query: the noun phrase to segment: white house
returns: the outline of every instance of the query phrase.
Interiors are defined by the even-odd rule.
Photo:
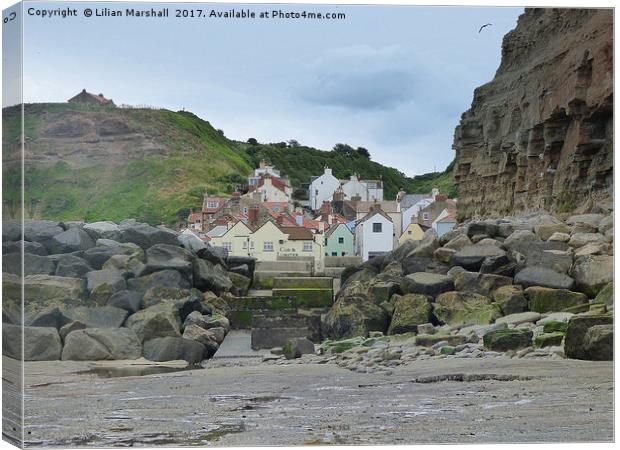
[[[359,220],[355,229],[355,239],[356,253],[365,261],[372,258],[393,250],[394,246],[394,225],[392,219],[384,212],[379,208],[373,208],[366,216]]]
[[[341,180],[341,187],[345,195],[345,199],[350,199],[357,196],[362,201],[383,201],[383,185],[381,181],[375,180],[359,180],[357,175],[351,175],[349,180]]]
[[[268,174],[277,178],[281,178],[280,170],[279,172],[274,166],[267,164],[264,160],[260,160],[259,167],[254,170],[253,176],[248,177],[248,186],[256,186],[258,183],[262,175]]]
[[[408,207],[402,209],[402,232],[404,233],[405,229],[412,223],[412,218],[415,218],[417,221],[418,212],[423,208],[429,205],[433,202],[433,197],[427,197],[419,199]]]
[[[325,167],[324,174],[312,180],[309,187],[309,205],[312,210],[318,210],[322,205],[324,201],[331,201],[334,193],[340,186],[340,182],[332,173],[332,169],[328,167]]]

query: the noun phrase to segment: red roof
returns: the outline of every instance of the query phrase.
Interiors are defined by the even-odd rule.
[[[195,223],[202,222],[202,214],[200,213],[190,213],[190,215],[188,217],[188,222],[193,224]]]
[[[280,230],[284,233],[289,235],[289,240],[314,240],[314,236],[312,232],[306,228],[297,226],[286,227],[284,226],[279,226]]]
[[[271,182],[274,187],[284,192],[285,192],[285,185],[283,181],[279,178],[273,176],[267,173],[262,175],[257,184],[257,187],[261,187],[265,184],[264,180],[268,178],[271,179]]]
[[[227,200],[226,198],[210,197],[205,197],[203,201],[203,205],[202,212],[205,213],[211,214],[216,212],[223,208]],[[212,203],[216,203],[217,206],[213,207],[207,206]]]

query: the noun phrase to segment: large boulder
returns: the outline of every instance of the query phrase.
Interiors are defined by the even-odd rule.
[[[122,244],[114,241],[99,239],[96,247],[84,251],[83,258],[95,269],[100,270],[107,261],[114,255],[125,255],[136,256],[142,260],[143,254],[143,250],[135,244],[131,243],[126,243]]]
[[[53,275],[56,269],[56,265],[55,262],[46,256],[41,256],[33,254],[25,253],[23,255],[23,275],[32,275],[36,274]],[[6,273],[11,273],[19,276],[22,272],[22,255],[19,253],[7,254],[2,256],[2,271]]]
[[[150,273],[166,270],[176,270],[182,273],[187,278],[191,280],[193,268],[193,261],[197,260],[196,256],[188,250],[177,245],[161,244],[156,244],[146,250],[146,264],[141,275],[146,275]]]
[[[105,239],[109,239],[117,241],[121,238],[121,233],[117,224],[113,222],[109,221],[100,221],[98,222],[88,223],[83,225],[83,230],[89,234],[95,241],[102,238]]]
[[[199,258],[194,265],[193,272],[193,280],[194,286],[202,291],[206,291],[208,290],[219,294],[225,291],[230,291],[233,285],[228,273],[223,269],[221,265],[214,265],[210,262]]]
[[[23,278],[24,300],[24,307],[26,312],[36,312],[47,307],[62,304],[78,304],[82,302],[85,297],[85,289],[83,280],[75,278],[61,277],[46,275],[29,275]],[[22,295],[22,284],[19,276],[4,273],[3,276],[3,299],[12,299],[21,301]]]
[[[156,361],[184,360],[191,364],[196,364],[203,360],[206,352],[205,346],[194,340],[186,339],[182,337],[169,337],[163,337],[151,339],[144,343],[144,357],[149,360]]]
[[[41,244],[37,242],[30,242],[22,240],[16,241],[2,241],[2,254],[19,253],[23,250],[24,253],[28,253],[41,256],[45,256],[49,254],[45,247]]]
[[[507,315],[519,313],[526,311],[528,307],[528,304],[524,292],[520,286],[512,285],[504,285],[506,286],[501,286],[491,292],[491,297],[501,310],[502,314]]]
[[[228,258],[232,258],[229,255],[228,250],[222,247],[213,247],[209,246],[196,252],[198,257],[205,260],[210,262],[215,265],[219,264],[224,267],[226,267]]]
[[[144,292],[153,287],[163,287],[185,289],[189,289],[191,285],[187,278],[182,274],[175,270],[164,270],[136,278],[127,280],[127,285],[128,289],[137,291]]]
[[[586,295],[565,289],[556,289],[537,286],[527,288],[524,292],[529,302],[529,310],[541,313],[562,311],[568,308],[588,303],[588,299]]]
[[[470,239],[467,235],[462,234],[452,239],[442,247],[458,251],[465,247],[473,245]]]
[[[558,233],[570,233],[570,227],[563,223],[540,223],[534,227],[534,231],[539,238],[545,241],[549,239],[553,234]]]
[[[602,214],[581,214],[575,215],[569,217],[566,221],[567,224],[571,226],[576,226],[580,224],[586,224],[595,229],[597,229],[600,223],[605,216]]]
[[[462,292],[454,291],[444,293],[440,295],[435,299],[433,311],[436,318],[443,323],[450,325],[458,325],[489,324],[502,315],[497,305],[493,304],[489,298],[473,292]]]
[[[613,317],[611,314],[603,315],[579,314],[570,318],[568,327],[566,331],[565,339],[564,352],[568,358],[588,360],[593,359],[593,355],[589,352],[593,351],[592,345],[596,336],[589,335],[589,345],[587,351],[585,347],[586,342],[585,337],[589,329],[595,326],[604,325],[613,325]],[[599,334],[599,331],[592,334]]]
[[[142,351],[142,346],[136,334],[133,330],[126,328],[115,329],[103,328],[87,328],[87,329],[71,331],[65,338],[65,344],[62,353],[62,360],[90,361],[101,360],[113,360],[136,359],[140,358]]]
[[[178,235],[173,231],[160,227],[155,227],[142,223],[129,224],[120,225],[121,235],[120,241],[134,243],[138,245],[145,250],[157,244],[167,244],[175,246],[180,246],[180,243],[177,238]]]
[[[482,264],[480,268],[480,273],[500,275],[505,276],[512,277],[514,273],[517,268],[517,264],[509,258],[510,257],[507,254],[496,256],[486,258]]]
[[[463,248],[453,255],[451,262],[451,266],[460,266],[472,271],[478,271],[487,257],[495,257],[505,255],[505,251],[495,245],[470,245]]]
[[[203,249],[207,248],[207,244],[201,239],[191,231],[187,230],[187,231],[180,234],[177,239],[184,248],[195,253]]]
[[[613,307],[614,303],[614,293],[613,282],[609,282],[604,288],[599,291],[593,302],[600,304],[604,304],[609,307],[609,306]]]
[[[368,296],[371,301],[376,304],[379,305],[390,300],[394,294],[402,294],[400,284],[392,281],[383,281],[375,283],[369,287],[368,292]]]
[[[503,243],[504,247],[508,249],[513,249],[513,247],[520,247],[527,243],[536,242],[540,241],[540,238],[533,233],[532,231],[528,230],[516,230],[506,238]]]
[[[596,296],[603,287],[613,280],[613,256],[604,255],[583,256],[576,260],[571,271],[571,275],[575,280],[575,285],[576,289],[592,297]]]
[[[126,289],[126,282],[122,274],[116,271],[106,270],[101,270],[89,272],[86,275],[87,290],[89,291],[90,299],[100,305],[105,305],[114,293]]]
[[[579,248],[589,244],[607,244],[607,240],[604,235],[597,233],[573,233],[568,243],[568,245],[574,248]]]
[[[120,328],[123,324],[128,315],[127,311],[123,309],[111,306],[103,306],[99,307],[84,307],[66,308],[62,309],[64,315],[70,319],[70,321],[78,321],[82,323],[88,328]]]
[[[45,246],[50,251],[50,247],[51,239],[64,231],[58,222],[44,220],[42,221],[33,221],[24,223],[24,240],[32,242],[37,242]]]
[[[583,349],[589,360],[609,361],[613,361],[613,351],[614,347],[613,330],[613,325],[607,324],[609,325],[595,325],[589,328],[586,333],[583,340]]]
[[[429,322],[431,318],[432,307],[427,296],[418,294],[407,294],[402,296],[396,295],[393,301],[394,308],[391,321],[388,330],[388,334],[399,334],[409,332],[417,332],[418,325],[425,324]]]
[[[77,228],[70,228],[70,229],[54,236],[50,241],[48,247],[52,253],[68,253],[86,250],[95,247],[95,241],[84,230]]]
[[[142,343],[155,338],[168,336],[175,337],[180,336],[181,319],[178,310],[172,303],[166,302],[149,307],[130,316],[126,322],[126,327],[133,329]]]
[[[513,284],[512,283],[512,278],[504,276],[491,274],[484,274],[473,272],[464,271],[457,274],[454,278],[454,284],[455,290],[460,291],[473,292],[484,296],[488,296],[499,287]]]
[[[22,236],[22,221],[6,220],[6,218],[2,222],[2,239],[3,243],[7,242],[16,241],[20,240]]]
[[[288,341],[286,343],[283,347],[283,353],[286,359],[295,359],[300,357],[305,354],[315,354],[315,348],[313,343],[309,339],[305,338],[295,338]]]
[[[77,278],[81,278],[85,277],[86,273],[93,271],[93,269],[85,259],[72,255],[62,255],[58,259],[55,274],[56,276]]]
[[[56,328],[48,327],[24,327],[3,323],[2,327],[3,343],[3,354],[14,359],[22,360],[22,347],[23,349],[23,359],[26,361],[40,361],[59,360],[61,355],[62,347],[60,336]]]
[[[541,319],[541,314],[537,312],[528,311],[517,313],[497,318],[495,324],[505,324],[518,325],[526,323],[534,323]]]
[[[120,308],[127,311],[131,314],[137,312],[140,308],[142,300],[142,295],[138,292],[126,290],[122,290],[112,294],[107,303],[107,305],[113,307]]]
[[[220,340],[216,333],[209,329],[206,329],[197,324],[193,323],[184,327],[183,338],[195,341],[201,344],[205,347],[205,351],[204,358],[209,358],[215,354],[219,347]]]
[[[531,266],[525,268],[517,273],[514,279],[514,283],[525,287],[536,286],[540,286],[558,289],[572,289],[575,283],[573,279],[567,275],[555,271],[547,267],[539,266]]]
[[[368,336],[370,331],[377,331],[386,332],[388,324],[388,314],[384,309],[376,305],[365,296],[361,295],[341,296],[325,316],[323,324],[324,324],[326,335],[332,339],[338,340],[358,336]]]
[[[448,276],[439,274],[422,272],[418,272],[416,273],[410,274],[405,277],[401,286],[404,291],[411,293],[428,295],[435,297],[441,293],[453,290],[454,286],[452,281]]]
[[[182,321],[192,312],[196,311],[201,312],[205,312],[205,306],[203,305],[201,292],[195,289],[188,290],[184,289],[160,287],[153,287],[146,291],[143,296],[141,305],[143,309],[157,304],[168,303],[173,305],[177,310]]]
[[[136,277],[141,275],[144,271],[145,266],[138,256],[131,255],[113,255],[102,265],[102,270],[106,270],[119,272],[123,278],[127,279]]]
[[[532,345],[532,331],[521,329],[499,329],[485,334],[483,337],[484,346],[488,349],[494,351],[502,351],[515,350],[528,347]]]
[[[232,291],[234,295],[241,296],[246,296],[251,286],[252,281],[249,277],[233,272],[228,272],[227,275],[232,283],[231,291]]]

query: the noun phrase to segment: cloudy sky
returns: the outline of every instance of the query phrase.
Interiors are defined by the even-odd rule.
[[[474,87],[491,80],[500,62],[502,36],[514,27],[521,8],[378,6],[246,6],[256,12],[278,8],[286,11],[345,12],[346,20],[311,20],[154,19],[83,17],[83,9],[92,5],[73,3],[68,6],[78,9],[79,18],[49,19],[26,15],[24,27],[24,101],[29,102],[62,102],[84,89],[94,93],[102,92],[118,104],[147,105],[192,111],[235,139],[256,138],[263,143],[295,139],[307,145],[329,150],[338,141],[369,148],[373,160],[396,167],[410,176],[444,168],[453,159],[452,138],[461,113],[470,106]],[[65,3],[27,3],[26,7],[66,7]],[[97,8],[119,9],[121,5],[98,3]],[[201,8],[225,11],[228,7],[210,5]],[[480,25],[493,23],[479,34]],[[143,3],[124,7],[146,8]]]

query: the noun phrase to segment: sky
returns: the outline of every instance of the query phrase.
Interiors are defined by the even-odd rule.
[[[64,102],[84,88],[91,93],[102,93],[119,104],[147,105],[194,112],[233,139],[244,141],[253,136],[260,142],[278,142],[294,139],[305,145],[328,150],[340,142],[369,149],[373,160],[398,169],[410,176],[443,169],[453,160],[452,139],[461,114],[470,107],[474,88],[491,80],[500,62],[502,36],[514,28],[523,8],[387,6],[269,5],[234,5],[237,10],[248,8],[258,13],[276,8],[284,11],[345,12],[346,20],[309,20],[178,18],[83,17],[83,9],[94,4],[27,2],[26,7],[46,9],[69,7],[78,9],[78,17],[52,18],[24,15],[24,102]],[[97,9],[148,8],[149,4],[96,3]],[[201,6],[205,10],[227,11],[230,7],[214,4]],[[480,25],[493,23],[479,32]],[[181,4],[170,4],[172,11]]]

